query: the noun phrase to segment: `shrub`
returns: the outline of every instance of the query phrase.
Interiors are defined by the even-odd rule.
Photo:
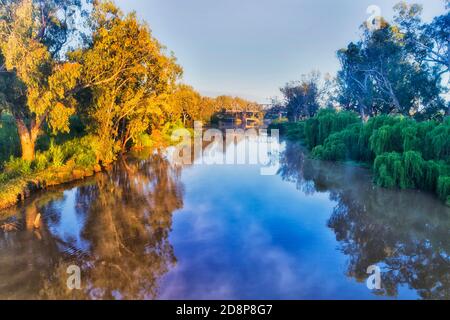
[[[408,188],[415,188],[419,187],[422,183],[424,165],[424,161],[420,153],[415,151],[408,151],[403,154],[404,174],[404,181],[401,183]]]
[[[338,112],[331,110],[322,110],[314,117],[295,126],[290,124],[291,137],[303,139],[312,152],[313,156],[323,160],[335,161],[352,160],[372,163],[375,182],[382,187],[391,188],[398,187],[402,189],[416,188],[438,193],[443,200],[448,201],[448,190],[446,177],[450,176],[450,118],[448,117],[441,123],[434,121],[424,121],[420,122],[399,116],[392,116],[384,115],[373,117],[366,123],[362,123],[354,113],[348,112]]]
[[[385,125],[374,131],[371,136],[369,140],[369,146],[371,150],[377,156],[389,152],[402,152],[404,151],[403,147],[404,143],[402,137],[402,123],[398,123],[392,126]]]
[[[450,118],[447,118],[445,122],[435,127],[433,131],[429,132],[427,136],[428,140],[430,143],[433,156],[436,159],[447,161],[450,161]]]
[[[47,153],[49,161],[54,167],[62,167],[65,161],[65,158],[63,150],[61,146],[55,144],[53,140],[50,143],[50,147]]]
[[[313,156],[323,160],[332,161],[342,161],[346,159],[347,155],[347,150],[346,145],[342,142],[338,136],[333,135],[326,141],[329,142],[325,144],[325,146],[320,145],[314,148],[312,152]]]
[[[285,124],[281,124],[281,132],[282,134],[284,130],[285,131],[288,138],[291,139],[304,139],[305,137],[305,122],[297,122],[287,126]]]
[[[311,118],[307,120],[306,119],[304,130],[305,139],[306,145],[310,148],[308,149],[312,149],[318,145],[319,145],[318,141],[319,121],[315,118]]]
[[[431,160],[429,161],[424,162],[423,167],[423,178],[420,187],[424,190],[435,192],[437,188],[438,181],[441,171],[441,165],[438,163],[434,161]]]
[[[379,156],[375,159],[374,166],[375,181],[377,185],[387,188],[392,188],[398,186],[402,188],[407,187],[403,183],[405,180],[405,173],[403,165],[402,158],[401,154],[394,152],[390,153],[386,153]]]
[[[17,158],[11,157],[9,161],[5,164],[5,170],[4,170],[8,178],[11,179],[21,176],[31,174],[32,172],[31,162],[30,161],[22,160],[21,158]]]
[[[97,158],[96,153],[94,147],[94,142],[92,137],[86,136],[87,137],[73,139],[65,143],[61,146],[65,162],[66,161],[73,160],[77,166],[85,168],[89,168],[97,163]]]
[[[135,140],[135,146],[147,148],[152,146],[154,144],[150,135],[146,133],[141,133],[143,134],[140,134],[137,140],[136,142]]]
[[[34,162],[33,161],[34,170],[39,172],[44,170],[47,169],[50,164],[46,154],[41,152],[37,152],[36,155]]]
[[[17,158],[20,154],[20,143],[18,134],[16,126],[11,116],[7,115],[2,115],[4,116],[0,116],[0,168],[12,156]]]
[[[438,183],[437,192],[440,199],[446,202],[446,204],[450,206],[450,176],[444,176],[439,178]]]
[[[318,145],[322,145],[329,136],[335,133],[342,131],[350,125],[357,123],[361,123],[361,121],[356,113],[345,111],[340,112],[330,109],[325,109],[320,111],[315,117],[308,119],[305,123],[305,138],[308,146],[312,149]]]

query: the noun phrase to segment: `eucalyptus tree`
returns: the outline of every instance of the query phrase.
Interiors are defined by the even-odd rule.
[[[404,38],[398,27],[382,20],[381,27],[374,31],[364,28],[362,39],[356,43],[350,43],[347,48],[338,51],[338,55],[341,65],[341,69],[338,74],[338,81],[340,88],[340,102],[345,108],[359,112],[363,117],[379,114],[397,113],[409,116],[422,114],[431,111],[436,112],[444,107],[444,102],[440,96],[441,90],[440,84],[426,66],[418,64],[410,58],[410,53],[405,45]]]
[[[45,121],[54,132],[69,130],[68,121],[75,109],[75,101],[71,93],[72,89],[77,85],[80,74],[80,64],[68,62],[60,58],[64,55],[65,45],[69,42],[70,35],[74,35],[77,31],[73,16],[75,11],[83,11],[80,0],[1,0],[0,5],[0,110],[6,110],[13,115],[17,125],[22,151],[22,158],[26,160],[33,160],[35,155],[35,144]]]
[[[405,49],[414,61],[421,67],[429,70],[430,76],[434,78],[436,82],[444,84],[441,89],[443,93],[448,93],[449,89],[450,65],[450,1],[445,1],[446,12],[436,17],[429,23],[424,23],[421,18],[422,10],[422,6],[415,4],[408,4],[405,2],[401,2],[395,6],[396,15],[394,19],[399,29]],[[448,104],[446,109],[447,115],[450,115],[450,104]]]
[[[320,90],[319,77],[320,77],[318,73],[312,72],[311,74],[302,76],[302,80],[288,83],[284,87],[280,89],[284,97],[285,103],[289,118],[294,121],[296,121],[302,118],[314,116],[320,106],[319,104],[321,88]]]
[[[149,27],[144,23],[139,22],[135,13],[125,14],[110,1],[95,1],[92,16],[92,41],[88,49],[75,51],[70,56],[71,60],[81,65],[81,72],[83,80],[83,89],[80,93],[84,100],[81,104],[86,108],[82,111],[87,113],[90,121],[90,129],[98,138],[97,150],[100,158],[104,161],[109,162],[113,160],[116,152],[126,147],[128,141],[136,139],[139,134],[148,130],[153,122],[158,122],[163,115],[162,105],[167,105],[168,96],[173,92],[177,80],[182,73],[182,69],[177,65],[174,57],[166,54],[164,48],[152,35]]]

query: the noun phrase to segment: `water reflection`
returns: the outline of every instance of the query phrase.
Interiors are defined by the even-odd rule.
[[[23,209],[24,216],[16,221],[3,222],[15,224],[20,232],[2,232],[0,241],[2,260],[12,264],[11,269],[6,270],[1,262],[1,283],[8,283],[0,289],[0,294],[3,298],[22,297],[20,287],[30,279],[37,282],[34,287],[26,289],[25,298],[34,297],[49,299],[150,299],[158,296],[158,281],[176,261],[168,236],[172,225],[172,213],[182,207],[183,190],[179,180],[180,170],[172,167],[166,159],[159,154],[152,154],[147,161],[122,162],[109,173],[96,176],[95,180],[63,194],[58,193],[59,199],[49,199],[43,203],[32,203]],[[66,268],[72,264],[80,266],[82,271],[83,289],[71,291],[67,289],[66,281],[67,277]],[[21,264],[27,264],[34,272],[28,273],[15,282],[7,278],[17,273],[13,270],[22,270]],[[41,227],[36,228],[28,221],[33,221],[38,211],[42,212],[43,222]],[[72,215],[76,216],[68,225],[60,221]],[[4,247],[11,249],[10,256]],[[26,230],[22,229],[21,224],[26,224]],[[74,223],[75,219],[81,223]]]
[[[282,146],[278,176],[262,176],[258,166],[242,165],[193,166],[182,168],[173,166],[161,152],[153,151],[120,161],[111,171],[77,184],[37,196],[25,205],[2,214],[4,218],[0,219],[0,299],[32,298],[53,299],[231,299],[303,299],[365,299],[395,297],[403,298],[450,299],[450,211],[431,195],[418,192],[385,190],[374,187],[368,170],[349,165],[335,164],[310,160],[301,145],[287,143]],[[382,290],[373,293],[365,286],[367,266],[378,264],[383,270]],[[75,264],[82,269],[82,290],[67,290],[67,266]]]
[[[386,190],[374,187],[366,170],[346,165],[334,164],[312,160],[305,156],[304,149],[297,144],[288,144],[281,160],[280,176],[296,183],[298,188],[310,195],[316,192],[329,192],[330,199],[337,203],[327,224],[335,233],[340,249],[348,258],[347,275],[361,282],[367,281],[367,266],[378,264],[382,269],[383,288],[375,294],[391,296],[398,296],[398,288],[405,285],[414,290],[424,299],[450,299],[450,210],[437,201],[430,195],[414,191],[404,191]]]

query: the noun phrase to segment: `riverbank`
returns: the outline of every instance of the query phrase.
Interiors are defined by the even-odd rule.
[[[0,210],[7,209],[20,203],[35,193],[56,186],[78,181],[92,176],[96,173],[109,170],[116,160],[127,153],[117,153],[105,164],[100,159],[98,155],[98,140],[88,135],[81,138],[74,138],[59,145],[52,143],[47,151],[37,153],[36,159],[30,162],[25,161],[19,158],[12,158],[3,165],[4,169],[0,174]],[[161,132],[156,130],[152,135],[147,135],[141,139],[140,144],[132,147],[128,152],[133,152],[149,148],[163,148],[172,144],[170,132],[180,127],[174,126],[169,126],[165,131]]]
[[[372,176],[367,170],[354,166],[310,159],[305,149],[296,143],[282,142],[276,148],[281,153],[273,160],[281,166],[277,175],[262,176],[256,167],[249,170],[247,166],[178,166],[163,152],[154,152],[150,149],[128,154],[119,160],[107,174],[100,173],[91,178],[38,192],[22,204],[5,211],[0,218],[0,244],[2,248],[0,280],[0,297],[10,298],[13,291],[18,299],[47,299],[92,298],[92,290],[109,293],[111,287],[118,288],[122,297],[139,300],[143,294],[139,283],[159,284],[157,288],[146,287],[145,298],[156,292],[159,299],[228,298],[231,291],[190,290],[196,286],[208,289],[218,269],[211,267],[211,260],[217,265],[226,285],[234,288],[232,294],[241,293],[242,298],[317,298],[318,292],[326,292],[323,297],[364,298],[417,298],[415,291],[427,298],[438,282],[445,281],[446,259],[449,250],[450,210],[428,193],[372,188]],[[376,257],[370,263],[384,265],[396,272],[384,297],[374,293],[358,280],[367,270],[366,257]],[[84,283],[93,283],[95,287],[82,286],[87,290],[67,291],[65,281],[59,281],[74,260],[80,265]],[[289,267],[296,290],[280,288],[279,272],[268,278],[263,270],[287,270],[282,257],[289,256]],[[205,154],[204,160],[209,163],[219,155],[223,157],[234,151],[232,144],[226,144],[223,150]],[[321,278],[330,276],[330,265],[337,271],[331,274],[335,291],[331,292]],[[312,286],[301,286],[311,269],[321,277],[312,277]],[[262,285],[255,287],[244,284],[252,269],[252,282]],[[251,139],[249,149],[256,149],[259,141]],[[397,277],[398,261],[402,261],[401,275]],[[235,267],[243,256],[248,257],[240,267]],[[36,217],[40,215],[40,228],[35,228]],[[180,282],[186,290],[173,290]],[[417,256],[424,258],[418,271]],[[128,270],[134,277],[129,277],[121,271]],[[261,256],[261,252],[269,252],[267,259]],[[437,281],[427,281],[431,277]],[[397,285],[402,289],[397,293]]]
[[[58,168],[50,168],[40,172],[18,177],[0,185],[0,210],[3,210],[18,204],[28,198],[33,194],[38,191],[44,190],[50,187],[64,184],[84,179],[104,170],[101,166],[97,164],[86,168],[81,168],[77,166],[72,162]]]
[[[270,127],[274,129],[279,129],[281,134],[290,140],[300,142],[308,148],[314,158],[327,161],[364,163],[371,167],[376,185],[389,189],[413,189],[427,191],[435,194],[450,207],[450,118],[439,121],[416,121],[407,117],[395,116],[377,116],[370,118],[368,122],[364,122],[353,112],[337,112],[333,110],[321,110],[316,116],[299,122],[275,122]]]

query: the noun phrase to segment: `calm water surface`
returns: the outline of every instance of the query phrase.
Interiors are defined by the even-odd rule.
[[[154,151],[120,161],[113,170],[77,184],[38,195],[19,207],[0,214],[0,299],[31,298],[110,299],[450,299],[450,210],[431,195],[413,191],[393,191],[373,187],[369,171],[349,165],[328,163],[310,160],[298,144],[282,143],[281,152],[275,159],[279,166],[278,175],[262,176],[258,166],[218,166],[195,165],[177,168],[162,153]],[[382,290],[372,291],[366,287],[367,267],[377,264],[382,270]],[[67,291],[67,269],[68,265],[78,265],[82,271],[82,290]],[[34,227],[37,214],[43,215],[39,228]]]

